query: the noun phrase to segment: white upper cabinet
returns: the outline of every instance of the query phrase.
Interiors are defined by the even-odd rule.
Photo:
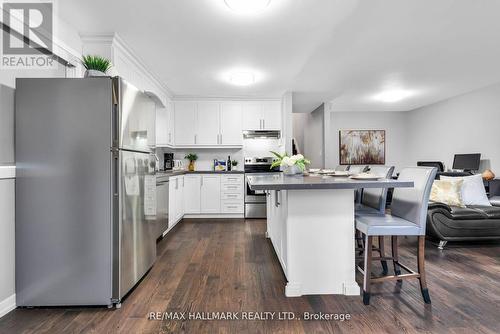
[[[221,103],[220,120],[220,133],[219,144],[224,145],[243,145],[242,126],[242,103],[227,103]]]
[[[201,213],[220,213],[221,209],[221,202],[220,198],[221,182],[220,175],[202,175],[201,178],[202,181],[201,186],[201,194],[200,198],[201,202]]]
[[[195,145],[196,125],[196,116],[197,102],[175,102],[175,128],[174,132],[175,138],[175,145]]]
[[[168,145],[168,113],[167,108],[157,108],[156,111],[156,146],[160,147]]]
[[[243,130],[281,130],[281,101],[252,101],[243,103]]]
[[[267,101],[263,103],[262,110],[263,126],[263,130],[281,130],[281,101]]]
[[[213,101],[176,101],[174,105],[174,111],[173,122],[176,126],[166,134],[162,132],[161,143],[167,141],[169,146],[192,147],[203,146],[207,147],[226,146],[232,147],[243,145],[243,130],[281,130],[281,101],[246,101],[242,102],[232,101],[217,102]],[[170,117],[161,114],[162,119]]]
[[[174,107],[172,102],[166,104],[166,108],[156,108],[156,146],[161,147],[169,146],[173,146],[174,141],[173,132],[174,124],[173,109]]]
[[[195,144],[198,145],[211,145],[211,146],[219,144],[220,132],[220,103],[214,102],[199,102],[197,105],[197,122],[196,140]]]
[[[242,106],[243,118],[243,130],[262,130],[262,103],[258,102],[244,102]]]

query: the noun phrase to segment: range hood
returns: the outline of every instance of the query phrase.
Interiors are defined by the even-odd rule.
[[[246,139],[260,139],[258,138],[267,139],[280,139],[281,135],[281,132],[277,130],[246,130],[244,131],[243,132],[243,137]]]

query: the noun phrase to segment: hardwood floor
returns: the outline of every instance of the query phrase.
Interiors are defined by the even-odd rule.
[[[405,281],[399,290],[395,282],[372,286],[371,306],[364,306],[361,297],[352,297],[331,295],[288,298],[284,296],[285,279],[270,243],[264,236],[265,220],[235,220],[185,220],[158,244],[158,261],[142,282],[125,300],[121,309],[111,310],[104,308],[69,308],[17,309],[0,319],[0,333],[208,333],[418,333],[422,332],[441,333],[500,333],[500,243],[450,246],[440,252],[434,244],[427,242],[426,249],[427,280],[433,305],[425,305],[420,294],[417,280]],[[147,320],[150,312],[293,312],[298,318],[304,312],[347,313],[352,317],[349,321],[259,320],[178,320]],[[416,266],[416,239],[401,239],[400,261]],[[380,273],[382,269],[379,263],[374,262],[374,272]]]

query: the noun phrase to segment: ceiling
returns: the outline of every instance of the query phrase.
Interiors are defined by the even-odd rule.
[[[400,111],[409,110],[486,86],[500,81],[500,1],[494,0],[294,0],[273,0],[267,9],[258,14],[244,15],[234,13],[224,5],[224,0],[66,0],[58,2],[60,15],[80,32],[117,32],[134,50],[176,96],[245,97],[279,97],[286,91],[293,91],[294,112],[309,112],[325,101],[331,101],[335,111]],[[256,72],[257,83],[250,86],[234,86],[227,82],[228,72],[249,69]],[[398,102],[390,103],[378,101],[372,97],[388,89],[409,89],[413,95]]]

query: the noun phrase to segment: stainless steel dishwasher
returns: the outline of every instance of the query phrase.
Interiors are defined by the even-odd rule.
[[[157,174],[156,177],[157,206],[157,218],[155,226],[154,234],[157,239],[163,236],[163,234],[168,228],[169,206],[168,208],[169,200],[169,176],[167,175]]]

